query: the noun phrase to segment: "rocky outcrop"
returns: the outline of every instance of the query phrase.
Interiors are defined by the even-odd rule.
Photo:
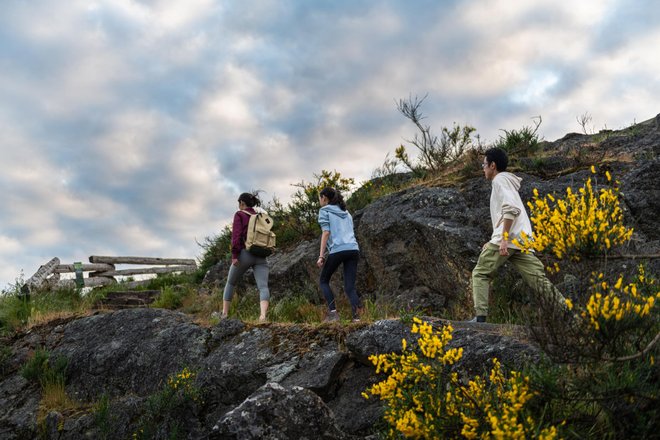
[[[471,271],[476,263],[481,247],[489,238],[491,230],[489,207],[490,183],[482,177],[476,177],[452,186],[417,186],[382,197],[354,214],[356,235],[361,249],[361,258],[358,274],[358,290],[364,297],[385,297],[401,309],[420,310],[439,316],[447,316],[447,310],[464,310],[467,317],[471,308]],[[578,188],[590,176],[596,189],[608,184],[604,172],[609,170],[619,182],[627,224],[635,229],[635,234],[625,253],[635,255],[657,255],[660,251],[660,188],[657,183],[660,179],[660,139],[659,116],[621,131],[605,131],[592,135],[572,133],[554,142],[543,142],[543,157],[511,158],[511,170],[523,179],[520,193],[523,201],[532,200],[534,187],[542,194],[551,193],[562,196],[568,187]],[[280,250],[269,259],[271,266],[271,290],[274,296],[303,292],[312,300],[323,302],[318,286],[318,270],[315,266],[319,240],[302,243],[292,250]],[[637,264],[633,259],[621,260],[617,270],[626,271]],[[584,267],[577,267],[573,276],[591,272],[587,262]],[[337,293],[341,291],[341,273],[332,279]],[[594,177],[587,164],[599,164],[599,173]],[[657,258],[648,263],[656,270],[660,264]],[[563,280],[557,277],[552,280],[560,284]]]
[[[341,431],[337,426],[333,415],[330,410],[316,394],[304,388],[296,386],[285,388],[277,383],[268,383],[255,392],[237,407],[229,412],[212,428],[210,439],[242,440],[253,439],[273,440],[288,439],[313,440],[319,439],[332,440],[345,440],[353,437]]]
[[[14,365],[24,364],[32,351],[41,347],[67,359],[66,392],[77,404],[76,410],[58,410],[45,414],[41,427],[36,426],[41,398],[39,384],[27,382],[14,367],[0,382],[0,439],[32,439],[40,428],[47,438],[69,439],[88,438],[128,439],[145,426],[145,420],[156,420],[153,438],[165,438],[174,426],[187,438],[343,438],[363,438],[369,436],[373,427],[382,417],[382,405],[377,401],[364,399],[360,394],[378,379],[368,358],[371,354],[401,352],[401,338],[414,341],[407,324],[395,319],[346,328],[336,325],[311,326],[272,324],[249,326],[237,320],[224,320],[209,329],[198,325],[185,315],[160,309],[128,309],[56,323],[16,337],[11,346]],[[501,336],[494,327],[454,323],[457,328],[452,344],[464,347],[465,363],[460,364],[461,370],[481,373],[493,356],[515,367],[539,355],[534,347],[509,336]],[[194,387],[199,390],[200,400],[172,407],[164,404],[162,391],[171,375],[181,372],[184,367],[195,372]],[[425,317],[436,326],[446,325],[446,321]],[[98,409],[105,398],[107,403],[105,412]],[[154,408],[162,409],[154,415]]]
[[[123,439],[135,437],[166,438],[175,433],[184,438],[316,438],[337,439],[368,438],[384,413],[381,403],[373,399],[365,400],[360,393],[379,380],[369,359],[370,355],[401,351],[402,338],[414,345],[410,324],[397,319],[343,327],[335,323],[316,326],[272,324],[252,325],[230,319],[209,328],[198,324],[182,313],[140,308],[56,321],[32,329],[8,342],[11,355],[0,370],[0,438]],[[423,310],[436,316],[448,316],[447,310],[464,310],[467,317],[470,309],[470,275],[482,244],[488,239],[491,227],[488,209],[490,184],[479,176],[451,186],[416,186],[381,198],[353,215],[362,255],[359,268],[359,290],[363,296],[386,297],[403,309]],[[625,253],[657,255],[660,251],[660,199],[659,188],[660,117],[619,132],[604,132],[593,135],[571,134],[555,142],[544,143],[545,156],[513,161],[513,171],[523,178],[522,199],[530,201],[534,187],[542,193],[564,194],[567,186],[579,186],[591,176],[597,189],[606,183],[605,170],[609,170],[620,182],[627,222],[635,228],[635,234]],[[456,370],[467,375],[483,373],[494,356],[511,369],[539,360],[539,351],[509,325],[504,336],[499,325],[450,322],[455,328],[450,346],[465,349]],[[301,293],[314,301],[321,301],[315,259],[320,241],[312,240],[269,256],[272,297]],[[39,384],[25,379],[18,370],[38,347],[67,359],[66,393],[75,402],[64,408],[45,408]],[[170,377],[186,369],[195,373],[192,387],[199,393],[189,400],[172,400]],[[576,272],[565,278],[562,291],[581,291],[594,262],[586,260],[575,267]],[[205,282],[220,289],[228,267],[225,261],[208,273]],[[639,260],[622,258],[608,261],[611,269],[622,272],[633,270]],[[650,259],[648,273],[659,273],[660,260]],[[594,177],[584,164],[600,163],[599,174]],[[449,321],[426,316],[434,326],[446,325]],[[338,293],[341,289],[341,273],[332,279]]]

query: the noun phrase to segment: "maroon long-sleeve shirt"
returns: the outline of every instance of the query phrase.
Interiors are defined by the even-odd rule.
[[[245,248],[245,242],[247,238],[247,230],[250,218],[250,215],[245,212],[238,210],[234,216],[232,230],[232,259],[238,259],[240,255],[241,250]],[[256,215],[256,212],[253,208],[248,207],[244,210]]]

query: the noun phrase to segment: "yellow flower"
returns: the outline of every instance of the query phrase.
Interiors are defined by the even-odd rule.
[[[591,168],[590,168],[592,173],[595,174],[596,172],[594,164],[593,166],[592,164]]]

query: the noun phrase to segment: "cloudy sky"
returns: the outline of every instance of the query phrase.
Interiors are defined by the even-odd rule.
[[[231,220],[239,192],[263,188],[267,200],[275,196],[286,201],[294,190],[289,184],[310,179],[322,169],[333,169],[363,182],[400,143],[414,134],[413,126],[395,111],[395,99],[428,94],[423,110],[431,127],[471,124],[486,142],[496,140],[501,130],[531,125],[533,116],[542,115],[542,137],[552,141],[571,131],[582,131],[575,117],[589,112],[594,130],[622,128],[660,113],[660,3],[652,0],[517,0],[421,1],[132,0],[1,0],[0,15],[0,288],[14,282],[22,270],[26,279],[54,255],[64,262],[86,261],[89,255],[129,255],[194,258],[202,253],[196,242],[216,233]]]

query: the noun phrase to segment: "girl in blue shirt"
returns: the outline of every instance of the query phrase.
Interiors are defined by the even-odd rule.
[[[343,265],[344,286],[345,292],[351,302],[353,321],[359,321],[359,313],[362,305],[356,289],[356,278],[359,255],[359,247],[354,234],[352,217],[346,209],[346,205],[340,192],[333,188],[327,187],[320,192],[319,201],[321,206],[318,217],[318,222],[322,230],[320,250],[317,266],[322,269],[320,277],[320,286],[328,305],[329,311],[326,321],[339,321],[334,297],[330,284],[331,277],[341,264]]]

